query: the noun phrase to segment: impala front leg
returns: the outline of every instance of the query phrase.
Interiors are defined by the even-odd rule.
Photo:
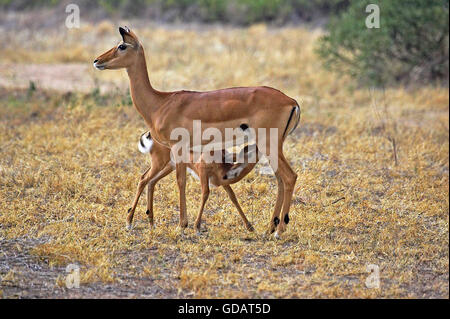
[[[202,191],[202,200],[199,212],[198,213],[195,223],[195,224],[194,228],[199,236],[200,233],[200,229],[202,214],[203,213],[205,204],[209,196],[210,191],[209,188],[209,181],[207,176],[203,174],[200,174],[201,187]]]
[[[182,230],[188,226],[188,223],[186,209],[186,197],[185,193],[186,183],[186,164],[184,163],[179,163],[177,164],[176,165],[176,170],[177,182],[179,190],[180,202],[180,217],[179,226]]]

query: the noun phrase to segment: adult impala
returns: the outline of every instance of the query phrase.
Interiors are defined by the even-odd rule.
[[[272,233],[276,230],[276,237],[285,231],[289,219],[288,215],[297,175],[292,169],[283,154],[283,143],[287,135],[294,130],[300,120],[300,108],[297,102],[276,89],[268,87],[238,87],[205,92],[186,91],[162,92],[153,88],[149,81],[144,50],[136,35],[130,29],[119,27],[123,42],[98,57],[93,63],[98,70],[126,68],[129,77],[131,95],[134,105],[146,122],[155,141],[169,148],[177,144],[177,140],[171,139],[171,133],[176,129],[185,128],[191,135],[190,145],[196,146],[193,139],[193,120],[201,120],[204,130],[211,128],[218,130],[224,137],[226,129],[245,126],[258,130],[255,140],[259,150],[269,158],[269,162],[275,173],[278,184],[278,194],[274,210],[268,226],[268,233]],[[187,228],[186,201],[185,197],[186,175],[186,162],[178,162],[176,166],[177,181],[180,192],[180,228]],[[275,132],[275,138],[268,139],[260,132],[265,131]],[[274,154],[268,154],[271,144],[276,146],[275,160],[273,160]],[[200,144],[206,144],[210,141],[199,140]]]

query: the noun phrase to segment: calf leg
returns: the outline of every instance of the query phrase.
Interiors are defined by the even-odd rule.
[[[226,186],[223,186],[231,200],[237,209],[242,219],[247,230],[252,231],[255,229],[253,227],[247,219],[240,205],[233,190],[232,189],[229,185],[224,185]]]
[[[148,169],[147,170],[141,177],[138,185],[136,194],[131,209],[130,207],[128,211],[127,222],[127,229],[131,229],[132,222],[134,215],[134,213],[140,197],[145,187],[149,181],[150,181],[156,178],[158,181],[159,179],[158,177],[165,168],[165,164],[164,166],[158,165],[152,165],[152,167]]]
[[[200,228],[202,215],[204,208],[206,202],[209,196],[210,191],[209,186],[209,182],[208,177],[204,174],[200,174],[200,178],[202,193],[202,200],[201,204],[200,209],[197,216],[194,227],[198,235],[200,232]]]
[[[186,184],[186,164],[184,163],[177,163],[176,166],[177,184],[178,184],[180,200],[180,218],[179,225],[181,229],[187,228],[188,224],[186,209],[186,196],[185,192]]]

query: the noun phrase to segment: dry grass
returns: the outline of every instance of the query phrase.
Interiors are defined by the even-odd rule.
[[[214,190],[207,206],[205,221],[208,231],[197,237],[191,227],[181,236],[176,228],[178,219],[178,194],[173,173],[157,186],[155,200],[156,228],[151,231],[145,218],[145,195],[138,206],[135,226],[132,231],[125,231],[125,216],[134,194],[139,175],[150,165],[149,160],[137,151],[137,138],[146,128],[136,111],[119,96],[99,96],[95,94],[62,94],[55,92],[30,92],[8,89],[0,90],[0,242],[39,238],[29,252],[56,269],[71,263],[81,264],[81,287],[113,286],[119,292],[130,278],[147,287],[159,287],[159,296],[180,297],[363,297],[448,297],[449,222],[449,95],[446,89],[424,87],[416,90],[392,89],[384,93],[357,88],[347,77],[324,72],[312,50],[320,32],[289,28],[269,30],[260,25],[245,29],[188,30],[153,28],[136,30],[147,50],[151,81],[160,90],[185,89],[205,90],[231,86],[264,84],[275,87],[302,102],[302,119],[300,127],[285,143],[285,152],[299,176],[288,230],[279,241],[262,237],[275,201],[276,183],[274,178],[260,175],[255,171],[234,187],[243,208],[256,230],[255,234],[247,233],[224,190]],[[8,46],[0,49],[2,63],[41,63],[90,62],[118,40],[118,33],[104,24],[98,27],[90,26],[41,38],[25,31],[19,32],[17,38],[4,41]],[[123,91],[127,85],[124,72],[89,70],[86,76],[98,83],[112,81]],[[198,182],[190,178],[187,188],[188,214],[191,226],[198,208],[200,190]],[[0,294],[8,298],[9,284],[27,273],[0,267]],[[365,285],[367,263],[380,266],[381,289],[368,289]],[[395,124],[398,165],[394,165],[390,136],[385,121]],[[55,275],[51,285],[62,287],[61,273]],[[385,104],[389,106],[389,120],[382,116]]]

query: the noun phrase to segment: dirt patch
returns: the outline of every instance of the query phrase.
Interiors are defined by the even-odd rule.
[[[47,258],[33,256],[30,252],[35,246],[46,243],[49,239],[16,238],[8,240],[2,239],[0,250],[0,292],[3,298],[138,298],[158,298],[169,297],[174,298],[179,297],[176,289],[169,289],[161,287],[152,278],[130,276],[125,273],[116,278],[118,283],[109,284],[103,283],[81,284],[79,288],[65,288],[64,283],[65,279],[68,274],[65,267],[56,266],[50,267]],[[148,257],[149,251],[141,251],[138,256],[127,256],[137,263]],[[127,255],[133,254],[128,251]],[[59,280],[62,284],[58,284]]]
[[[96,83],[96,80],[90,75],[89,70],[92,66],[84,63],[68,63],[66,64],[0,64],[1,73],[0,74],[0,86],[7,88],[30,88],[33,86],[37,88],[65,92],[77,91],[82,92],[89,92],[97,88],[102,92],[114,87],[112,84],[102,81],[102,83]]]

